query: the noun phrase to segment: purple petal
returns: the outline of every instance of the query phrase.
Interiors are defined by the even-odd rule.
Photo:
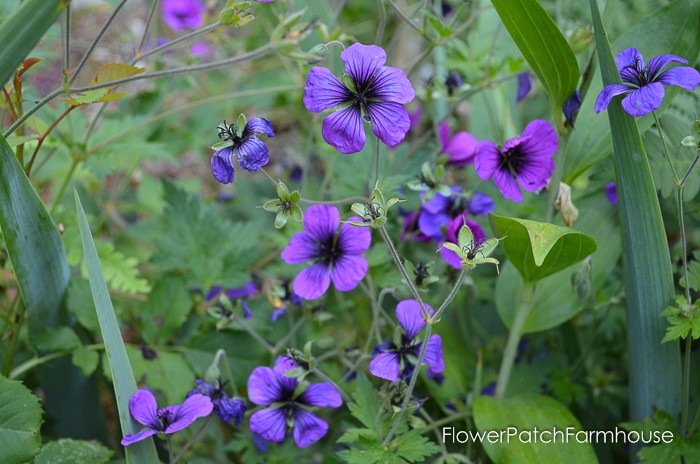
[[[371,374],[377,377],[388,380],[392,382],[397,382],[400,368],[400,362],[398,354],[394,353],[380,353],[372,360],[369,366],[369,370]]]
[[[487,180],[493,177],[498,170],[501,163],[501,154],[497,146],[492,141],[485,140],[478,143],[475,149],[475,153],[474,164],[477,175],[483,180]]]
[[[546,186],[555,168],[555,164],[552,159],[542,158],[527,158],[520,167],[517,174],[517,179],[521,187],[527,191],[532,192],[542,189]]]
[[[347,154],[355,153],[361,151],[364,147],[366,138],[362,120],[361,111],[359,107],[355,105],[351,105],[344,109],[335,112],[331,114],[323,121],[322,132],[325,141],[342,153]]]
[[[226,293],[228,297],[232,299],[244,297],[252,295],[258,291],[257,285],[253,282],[248,282],[244,287],[228,289]]]
[[[450,205],[450,196],[446,196],[440,193],[436,193],[433,198],[426,202],[422,204],[422,209],[427,212],[431,214],[435,214],[444,213]],[[462,189],[458,186],[453,186],[449,189],[451,189],[452,193],[459,193]]]
[[[266,440],[280,443],[285,439],[286,421],[284,412],[280,409],[264,409],[254,413],[250,418],[250,429],[253,433],[257,433]]]
[[[519,74],[518,75],[518,83],[517,94],[515,103],[517,104],[523,99],[527,96],[531,89],[531,78],[529,72],[524,72]]]
[[[431,213],[426,210],[422,210],[419,214],[418,221],[418,225],[419,231],[431,240],[436,241],[442,240],[444,236],[443,231],[443,227],[447,226],[450,221],[450,217],[446,212],[442,212],[435,214]]]
[[[469,133],[463,131],[456,134],[450,141],[447,147],[443,147],[443,153],[448,155],[449,157],[448,163],[455,166],[465,166],[473,162],[475,151],[478,141]]]
[[[630,66],[635,66],[635,64],[639,64],[641,70],[644,65],[644,60],[642,55],[635,47],[631,47],[626,49],[619,53],[615,59],[618,71],[622,72],[623,68]]]
[[[251,318],[253,314],[249,306],[245,300],[241,300],[241,304],[243,308],[244,312],[244,317],[245,319],[249,319]]]
[[[396,317],[406,336],[411,339],[415,338],[418,333],[422,330],[426,323],[424,319],[422,310],[419,303],[414,300],[404,300],[399,302],[396,308]],[[423,303],[428,312],[431,316],[435,313],[433,309],[430,305]]]
[[[495,209],[495,204],[493,199],[489,196],[481,192],[477,192],[470,201],[469,206],[469,211],[474,215],[486,215],[490,212],[493,212]]]
[[[449,143],[450,139],[450,131],[449,126],[447,122],[444,121],[439,123],[438,127],[438,131],[439,141],[443,152]],[[410,113],[409,116],[410,118]]]
[[[610,182],[605,185],[605,189],[606,197],[611,204],[617,206],[618,202],[617,192],[616,185],[614,182]]]
[[[201,379],[197,379],[195,382],[197,388],[188,393],[187,397],[191,396],[194,394],[203,394],[210,397],[214,395],[216,391],[216,387]]]
[[[157,402],[153,394],[147,390],[138,390],[130,397],[129,406],[132,417],[138,422],[143,425],[157,429],[159,425],[159,421],[157,417]]]
[[[268,405],[282,400],[282,390],[277,376],[271,368],[263,366],[254,369],[249,378],[247,383],[248,397],[251,402],[258,405]]]
[[[430,369],[433,373],[439,373],[444,371],[445,366],[443,356],[442,341],[440,335],[435,334],[430,337],[424,359],[424,364],[428,365]]]
[[[342,83],[333,75],[331,71],[323,67],[312,67],[308,74],[304,94],[304,105],[309,111],[318,112],[335,107],[351,99],[348,91]]]
[[[295,279],[293,285],[294,292],[302,298],[308,300],[314,300],[320,298],[329,288],[331,279],[329,267],[323,263],[316,263],[300,272]]]
[[[650,82],[657,81],[657,76],[660,71],[667,65],[673,62],[688,64],[687,60],[681,57],[673,55],[661,55],[650,59],[647,65],[647,75]]]
[[[700,83],[700,73],[695,69],[691,67],[675,67],[665,71],[655,80],[665,85],[672,85],[681,87],[688,90],[695,90]]]
[[[631,87],[621,84],[612,84],[604,87],[600,94],[598,96],[594,108],[595,113],[599,113],[603,111],[607,108],[611,101],[614,96],[624,94],[634,89]]]
[[[377,97],[389,102],[393,102],[401,104],[409,104],[415,97],[415,92],[404,71],[397,68],[384,66],[377,71],[374,77],[370,91]]]
[[[522,137],[524,139],[520,145],[522,152],[527,153],[528,158],[533,156],[542,157],[550,157],[555,154],[558,146],[557,136],[555,130],[549,122],[542,120],[532,120],[526,127],[523,132]]]
[[[256,172],[263,166],[267,164],[269,160],[268,149],[266,145],[255,136],[252,136],[242,142],[237,151],[237,156],[240,166],[244,169],[250,172]]]
[[[460,257],[454,252],[445,248],[441,248],[439,251],[441,256],[446,263],[450,266],[456,269],[462,269],[461,263],[462,261]]]
[[[340,224],[340,214],[338,210],[335,206],[323,205],[315,205],[308,208],[304,214],[304,226],[308,234],[314,239],[320,241],[325,241],[333,237],[336,233]]]
[[[233,153],[233,147],[227,147],[215,152],[211,159],[212,174],[217,181],[223,184],[228,184],[233,182],[235,173],[233,165],[231,161],[231,157]]]
[[[200,27],[205,23],[202,14],[206,11],[206,7],[198,0],[163,0],[162,7],[164,22],[172,29],[176,31],[184,29],[195,29]]]
[[[355,43],[343,51],[340,55],[346,70],[357,87],[365,87],[369,84],[371,79],[375,74],[386,62],[386,54],[382,48],[374,45],[364,45],[359,43]]]
[[[639,89],[633,91],[622,100],[622,106],[625,111],[632,116],[637,117],[647,114],[661,107],[664,95],[664,89],[662,83],[656,82],[644,86]]]
[[[408,113],[409,118],[410,122],[410,130],[416,130],[420,128],[422,115],[422,108],[418,108],[414,111],[412,111]]]
[[[520,202],[523,200],[523,196],[514,178],[507,169],[497,169],[493,177],[494,182],[505,199],[509,199],[515,202]]]
[[[277,358],[273,369],[282,383],[284,388],[291,392],[295,389],[298,383],[297,379],[293,377],[288,377],[284,374],[291,370],[301,368],[289,355],[282,355]]]
[[[406,134],[410,128],[410,122],[407,111],[403,105],[399,103],[389,102],[373,102],[367,105],[368,111],[373,133],[383,142],[390,147],[396,146],[405,138]]]
[[[286,306],[279,309],[274,310],[270,316],[270,320],[271,322],[275,322],[284,315],[287,311],[287,307]]]
[[[297,400],[311,406],[334,408],[340,407],[343,403],[340,393],[330,384],[326,382],[308,385],[310,386],[304,391]]]
[[[153,429],[145,429],[135,434],[129,434],[125,435],[121,441],[122,446],[128,446],[140,441],[159,432]]]
[[[229,424],[233,421],[239,427],[245,415],[247,407],[246,403],[238,398],[224,398],[213,401],[216,413],[222,421]]]
[[[273,127],[271,123],[268,119],[264,118],[253,118],[247,122],[242,135],[243,138],[254,135],[257,133],[261,133],[271,137],[275,136]]]
[[[312,260],[317,256],[319,252],[317,239],[309,233],[305,231],[301,231],[292,236],[288,245],[281,253],[281,257],[287,264],[300,264]]]
[[[563,106],[562,110],[565,117],[566,122],[574,129],[574,121],[577,114],[581,106],[582,102],[580,91],[577,89],[567,100]]]
[[[206,295],[205,298],[206,301],[210,301],[218,295],[224,289],[220,286],[213,286]]]
[[[328,430],[328,425],[329,424],[312,413],[299,409],[295,416],[295,420],[293,433],[296,444],[300,448],[306,448],[320,439],[325,436]]]
[[[213,409],[213,403],[209,397],[202,395],[192,395],[185,400],[175,411],[174,421],[166,428],[165,433],[167,434],[171,434],[185,428],[194,422],[197,418],[209,416]]]
[[[359,254],[363,253],[369,249],[371,242],[371,233],[369,229],[364,227],[358,227],[347,224],[343,224],[340,228],[337,245],[337,249],[346,254]],[[360,218],[351,217],[347,221],[361,221]]]
[[[368,262],[364,257],[355,255],[344,255],[335,260],[331,274],[331,278],[336,289],[342,292],[350,291],[356,288],[359,283],[367,273],[368,267]]]

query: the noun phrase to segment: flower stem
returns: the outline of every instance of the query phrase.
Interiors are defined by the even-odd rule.
[[[398,6],[393,0],[387,0],[392,7],[400,17],[407,25],[413,29],[422,37],[427,41],[431,42],[431,40],[425,35],[424,31],[413,22]]]
[[[672,171],[674,183],[677,187],[681,181],[678,176],[673,162],[669,152],[665,136],[664,136],[660,122],[655,110],[651,112],[654,118],[655,124],[663,146],[666,159]]]
[[[28,371],[40,365],[53,360],[56,359],[73,354],[74,350],[65,350],[63,351],[56,352],[40,357],[36,357],[26,361],[9,372],[8,378],[15,379],[19,377]],[[93,344],[91,345],[85,345],[81,347],[90,350],[100,350],[104,349],[104,344]]]
[[[274,179],[265,169],[261,167],[259,170],[276,188],[278,184],[278,182],[274,180]]]
[[[148,15],[144,29],[139,45],[136,50],[137,54],[142,50],[145,44],[146,40],[148,36],[149,29],[153,19],[154,15],[159,3],[159,0],[153,0],[151,7],[149,11]]]
[[[176,456],[171,460],[171,464],[175,464],[182,458],[185,453],[195,442],[204,430],[210,421],[213,414],[210,414],[200,428],[192,437],[180,450]],[[170,439],[168,440],[169,444],[171,453],[170,455],[172,456],[172,448],[170,443]]]
[[[62,113],[48,128],[45,133],[41,135],[39,139],[36,147],[25,169],[27,177],[29,176],[33,165],[37,155],[39,151],[45,140],[51,132],[60,122],[64,118],[72,111],[78,106],[72,105]]]
[[[71,18],[70,1],[66,6],[64,14],[64,19],[61,23],[62,28],[62,32],[64,36],[63,47],[63,81],[64,85],[66,84],[69,76],[70,70],[70,30],[71,24],[70,20]]]
[[[2,135],[6,138],[10,135],[17,129],[32,115],[39,109],[58,96],[62,95],[64,93],[64,89],[62,87],[55,90],[49,94],[29,109],[22,114]]]
[[[395,263],[415,300],[419,303],[425,321],[430,320],[430,315],[425,306],[412,280],[408,274],[394,245],[384,225],[383,224],[379,230],[384,240]]]
[[[54,202],[52,206],[50,211],[50,215],[53,216],[56,208],[60,202],[60,200],[64,194],[67,187],[77,167],[81,160],[79,159],[74,159],[68,172],[55,198],[54,197]]]
[[[272,345],[268,342],[256,331],[241,318],[237,318],[238,324],[245,330],[255,339],[262,345],[272,354],[276,353],[276,347]]]
[[[535,287],[534,283],[525,281],[521,290],[520,303],[513,322],[505,350],[497,382],[495,397],[501,399],[504,397],[507,387],[510,375],[517,352],[517,348],[521,338],[524,325],[532,307],[532,303]]]
[[[365,203],[368,201],[368,198],[359,196],[353,196],[342,199],[334,200],[314,200],[303,198],[300,199],[301,202],[309,204],[342,205],[358,202]]]
[[[127,0],[121,0],[102,27],[97,36],[93,41],[85,54],[79,63],[75,71],[72,76],[68,80],[68,84],[72,85],[92,54],[94,50],[118,13],[122,7],[123,7]]]
[[[461,285],[468,272],[467,269],[463,268],[460,273],[455,284],[446,298],[431,319],[432,323],[436,323],[440,321],[442,315],[448,306],[452,301],[458,292],[461,287]]]

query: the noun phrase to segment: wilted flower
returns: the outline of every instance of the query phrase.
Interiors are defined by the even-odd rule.
[[[247,408],[246,402],[238,398],[232,398],[224,389],[224,384],[219,380],[213,385],[201,379],[195,380],[196,388],[190,391],[187,396],[188,397],[195,395],[203,395],[209,397],[213,405],[213,410],[221,420],[228,424],[234,422],[236,426],[239,426],[243,419]]]
[[[663,55],[651,58],[645,68],[643,55],[635,48],[631,47],[622,51],[615,59],[623,84],[612,84],[605,86],[599,95],[595,104],[595,112],[599,113],[607,108],[612,98],[617,95],[628,94],[622,101],[622,107],[629,114],[635,117],[642,116],[660,108],[665,93],[662,85],[669,85],[678,86],[688,90],[694,90],[700,83],[700,73],[692,67],[677,67],[661,72],[664,67],[673,62],[688,64],[686,59],[672,55]]]
[[[385,66],[386,56],[384,50],[377,46],[356,43],[343,51],[340,55],[348,75],[341,82],[326,68],[316,66],[309,71],[304,94],[304,104],[309,111],[318,112],[347,104],[347,106],[327,116],[323,122],[322,133],[325,141],[342,153],[356,153],[363,149],[366,139],[363,119],[369,122],[375,135],[388,146],[393,147],[403,140],[410,126],[409,117],[404,105],[410,103],[415,96],[414,89],[402,69]]]
[[[281,254],[282,259],[289,264],[298,264],[310,261],[314,264],[300,272],[295,279],[293,285],[294,293],[307,300],[317,299],[327,291],[332,281],[336,289],[343,292],[355,289],[367,273],[368,265],[367,260],[361,255],[369,248],[371,241],[371,232],[366,228],[355,227],[349,224],[340,225],[340,214],[336,206],[314,205],[307,209],[304,215],[305,230],[295,234]],[[362,221],[360,217],[352,217],[347,221]]]
[[[207,10],[200,0],[163,0],[162,4],[163,20],[170,28],[176,31],[186,29],[195,29],[201,27],[204,23],[203,13]]]
[[[456,166],[465,166],[473,162],[477,140],[470,134],[464,131],[459,132],[453,136],[450,136],[450,131],[447,122],[441,122],[438,127],[438,131],[441,147],[441,153],[448,155],[448,164]]]
[[[534,120],[527,125],[523,132],[522,136],[510,139],[501,147],[496,146],[493,142],[487,140],[479,142],[476,148],[475,167],[477,173],[482,180],[493,178],[496,185],[505,198],[518,202],[523,201],[523,196],[517,184],[527,191],[533,192],[545,187],[554,170],[555,165],[552,157],[556,152],[558,144],[556,135],[551,124],[543,120]]]
[[[137,390],[130,398],[129,406],[132,417],[147,428],[135,434],[127,434],[121,441],[121,445],[128,446],[160,432],[171,434],[187,427],[197,419],[208,415],[212,412],[213,404],[207,396],[196,394],[190,396],[180,405],[168,406],[158,410],[156,399],[149,390]]]
[[[212,149],[216,150],[211,160],[212,171],[213,175],[218,182],[225,184],[233,182],[235,173],[232,157],[236,156],[241,167],[250,172],[256,172],[269,161],[268,149],[266,145],[254,135],[258,133],[262,133],[270,137],[274,137],[274,131],[271,122],[264,118],[254,118],[246,122],[245,118],[242,114],[236,126],[228,125],[225,121],[218,127],[219,131],[218,135],[223,141],[214,145]],[[239,127],[243,127],[242,132]]]
[[[521,73],[517,75],[518,84],[516,100],[515,103],[517,104],[526,97],[529,93],[531,89],[531,78],[530,73],[527,71]]]
[[[394,382],[411,376],[415,368],[415,363],[420,353],[423,344],[415,339],[426,324],[419,302],[412,300],[403,300],[396,306],[396,316],[402,329],[400,343],[387,342],[375,347],[373,351],[376,355],[369,365],[369,370],[374,376]],[[435,334],[430,337],[423,362],[433,374],[440,374],[444,369],[442,342],[440,335]],[[431,307],[425,303],[426,308],[431,316],[435,313]]]
[[[338,391],[328,382],[311,384],[297,392],[299,382],[297,378],[287,377],[286,372],[300,367],[288,356],[279,356],[276,361],[274,369],[262,366],[254,369],[248,381],[248,393],[250,401],[260,406],[270,406],[254,413],[250,418],[250,430],[268,441],[281,442],[285,439],[288,423],[293,429],[293,436],[298,447],[305,448],[322,438],[328,431],[328,423],[307,410],[311,406],[336,408],[342,406],[342,399]]]

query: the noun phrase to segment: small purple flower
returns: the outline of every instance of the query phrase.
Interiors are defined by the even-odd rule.
[[[170,28],[176,31],[187,29],[195,29],[201,27],[204,23],[203,13],[206,11],[206,7],[198,0],[163,0],[162,4],[163,20]]]
[[[258,290],[257,285],[253,282],[247,282],[243,287],[237,288],[231,288],[226,290],[226,294],[229,299],[243,298],[255,294]],[[205,298],[206,301],[210,301],[220,294],[223,290],[223,287],[219,286],[213,286],[206,295]]]
[[[298,379],[285,376],[285,372],[300,367],[288,356],[277,357],[274,369],[262,366],[254,369],[248,381],[248,393],[250,401],[260,406],[272,406],[255,412],[250,418],[250,429],[254,434],[258,434],[266,440],[279,443],[285,439],[287,424],[293,424],[293,436],[298,447],[306,448],[326,435],[328,428],[328,423],[307,410],[310,406],[336,408],[342,406],[342,399],[338,391],[328,382],[310,384],[301,392],[296,391],[299,384]]]
[[[617,192],[616,185],[614,182],[610,182],[605,185],[605,193],[608,200],[612,205],[617,206],[618,202]]]
[[[342,292],[354,290],[369,270],[367,260],[361,255],[369,248],[371,241],[371,233],[368,228],[356,227],[349,224],[340,225],[340,213],[335,206],[315,205],[308,208],[304,214],[304,230],[293,235],[288,245],[281,253],[282,259],[289,264],[298,264],[310,261],[314,264],[300,272],[294,280],[293,291],[303,299],[312,300],[319,298],[328,290],[331,280],[336,289]],[[363,221],[358,217],[352,217],[347,221]]]
[[[213,410],[221,420],[230,425],[234,420],[236,426],[239,426],[243,419],[247,408],[246,402],[238,398],[233,398],[224,390],[224,386],[219,379],[216,386],[200,379],[195,380],[196,388],[187,393],[187,397],[200,394],[210,398],[213,405]]]
[[[646,66],[642,55],[636,48],[632,47],[622,51],[615,59],[623,84],[612,84],[605,86],[599,95],[595,104],[595,112],[599,113],[607,108],[613,97],[617,95],[628,94],[622,101],[622,107],[630,115],[636,117],[642,116],[660,108],[665,93],[662,85],[669,85],[678,86],[688,90],[694,90],[700,83],[700,73],[692,67],[674,67],[661,72],[664,67],[673,62],[688,64],[687,60],[681,57],[670,55],[662,55],[650,59]]]
[[[521,73],[517,75],[518,83],[517,94],[515,103],[517,104],[525,98],[529,93],[531,89],[531,78],[530,73],[526,71]]]
[[[466,199],[460,195],[461,188],[457,186],[450,187],[453,194],[450,196],[445,196],[437,192],[433,198],[423,204],[419,213],[417,224],[420,232],[434,241],[440,241],[444,239],[444,228],[448,226],[454,216],[466,209]]]
[[[523,132],[522,136],[510,139],[501,147],[496,146],[493,142],[487,140],[479,142],[476,148],[475,167],[477,173],[482,180],[487,180],[492,178],[504,197],[515,202],[523,201],[523,196],[518,186],[532,193],[545,187],[554,170],[555,165],[552,157],[556,152],[558,144],[557,137],[551,124],[543,120],[534,120],[527,125]]]
[[[214,146],[216,150],[211,160],[212,174],[219,183],[226,184],[233,182],[235,173],[232,157],[236,156],[241,167],[250,172],[256,172],[269,161],[268,149],[266,145],[254,135],[258,133],[262,133],[270,137],[274,137],[274,131],[271,122],[264,118],[254,118],[246,122],[244,129],[240,133],[238,127],[226,124],[226,120],[218,127],[219,131],[218,136],[224,141]]]
[[[477,140],[470,134],[464,131],[459,132],[451,137],[449,127],[446,122],[441,122],[438,127],[438,130],[442,153],[448,155],[448,164],[455,166],[465,166],[473,162]]]
[[[577,89],[567,100],[563,106],[563,113],[565,117],[566,122],[574,129],[574,124],[575,118],[581,106],[582,102],[580,91]]]
[[[373,351],[376,355],[369,365],[370,374],[396,383],[400,378],[405,379],[411,376],[415,367],[411,358],[418,358],[422,347],[422,342],[417,342],[415,339],[425,325],[421,308],[418,302],[414,300],[403,300],[396,306],[396,316],[402,329],[401,342],[399,346],[392,342],[386,342],[375,347]],[[430,337],[423,363],[429,367],[429,372],[433,375],[440,374],[444,369],[442,342],[440,335],[435,334]],[[434,314],[433,308],[426,304],[425,306],[431,316]]]
[[[147,428],[135,434],[127,434],[121,441],[121,445],[128,446],[160,432],[171,434],[183,429],[190,425],[198,418],[207,416],[212,412],[213,404],[207,396],[196,394],[190,396],[180,405],[167,406],[158,410],[156,399],[149,390],[137,390],[130,398],[129,406],[131,414],[135,420]]]
[[[469,203],[469,211],[474,215],[486,215],[490,212],[493,212],[495,209],[495,204],[493,199],[489,196],[485,194],[478,192],[477,191],[471,199]]]
[[[450,71],[445,81],[445,85],[447,89],[448,95],[452,96],[455,90],[462,86],[463,82],[462,77],[459,72],[455,71]]]
[[[486,235],[480,225],[466,217],[467,211],[462,214],[457,216],[451,221],[447,227],[445,235],[446,241],[451,243],[458,244],[458,237],[459,231],[464,224],[468,225],[472,233],[475,244],[479,244],[486,240]],[[448,265],[456,269],[462,269],[462,259],[454,252],[443,247],[439,250],[442,257]]]
[[[496,386],[496,382],[491,382],[481,390],[481,395],[488,396],[494,396],[495,394]]]
[[[363,119],[369,122],[375,135],[388,146],[393,147],[403,140],[410,127],[410,121],[404,105],[409,103],[415,98],[415,91],[403,70],[386,66],[386,53],[378,46],[356,43],[344,50],[340,55],[353,88],[349,88],[339,80],[327,68],[315,66],[309,71],[304,94],[304,104],[309,111],[319,112],[345,104],[349,105],[332,113],[323,120],[322,133],[325,141],[342,153],[348,154],[362,151],[366,139]]]

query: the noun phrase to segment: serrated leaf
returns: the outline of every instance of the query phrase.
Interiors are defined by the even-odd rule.
[[[73,352],[72,359],[73,364],[80,368],[84,376],[89,377],[96,370],[99,360],[99,356],[96,351],[84,347],[80,347]]]
[[[148,293],[150,290],[150,286],[147,280],[141,278],[138,268],[138,260],[132,257],[128,257],[116,250],[113,243],[108,241],[98,240],[96,244],[105,279],[110,287],[115,290],[127,293]]]
[[[398,455],[405,460],[411,463],[418,462],[423,462],[427,457],[440,452],[442,449],[437,445],[421,435],[421,430],[413,430],[397,437],[390,446],[390,450]],[[391,449],[392,445],[397,448]]]
[[[4,463],[27,462],[38,453],[40,449],[41,440],[39,432],[41,422],[42,410],[39,404],[39,399],[28,390],[21,382],[10,380],[0,375],[0,457]]]
[[[697,292],[700,291],[700,251],[696,251],[694,255],[695,259],[688,263],[688,286],[693,290]],[[681,287],[685,288],[685,278],[681,277],[679,283]]]
[[[356,382],[356,388],[352,395],[354,402],[348,404],[351,414],[369,429],[374,430],[377,435],[380,431],[377,421],[381,407],[381,402],[377,392],[364,374],[360,373],[357,377]]]
[[[176,336],[182,328],[192,308],[192,295],[182,279],[174,276],[164,276],[157,283],[148,297],[147,301],[140,305],[138,311],[143,323],[144,335],[147,341],[153,344],[165,342]]]
[[[70,439],[61,439],[59,440],[50,442],[43,446],[40,453],[35,460],[33,464],[72,464],[79,463],[102,464],[108,462],[114,453],[109,449],[102,445],[96,442]]]

